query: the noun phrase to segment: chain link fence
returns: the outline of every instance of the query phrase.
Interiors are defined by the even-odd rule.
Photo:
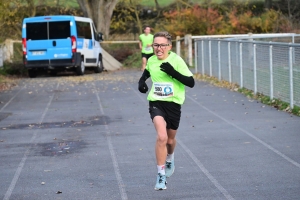
[[[294,43],[300,40],[300,35],[293,35],[282,37],[250,37],[226,38],[222,39],[214,38],[195,39],[195,66],[196,70],[203,74],[216,77],[220,80],[225,80],[231,83],[237,83],[242,88],[246,88],[251,90],[255,93],[260,93],[268,96],[272,99],[275,98],[290,103],[291,109],[295,105],[300,106],[300,44]]]

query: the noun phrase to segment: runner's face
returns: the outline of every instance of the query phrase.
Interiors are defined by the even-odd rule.
[[[146,35],[150,33],[151,31],[150,27],[146,27],[144,30],[144,32]]]
[[[171,43],[170,45],[168,42],[168,41],[169,40],[164,37],[156,37],[153,42],[154,49],[153,47],[153,49],[155,54],[159,60],[165,60],[168,56],[170,54],[168,54],[172,47]],[[169,44],[169,46],[160,46],[161,45],[167,45]],[[156,44],[159,44],[159,47],[155,47],[158,45]]]

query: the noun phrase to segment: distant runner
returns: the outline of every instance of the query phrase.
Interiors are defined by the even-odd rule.
[[[144,29],[144,34],[141,34],[139,37],[139,46],[141,50],[142,60],[142,67],[141,69],[143,72],[146,66],[147,61],[153,54],[153,50],[152,46],[153,40],[153,35],[149,32],[151,32],[151,28],[149,26],[145,26]]]

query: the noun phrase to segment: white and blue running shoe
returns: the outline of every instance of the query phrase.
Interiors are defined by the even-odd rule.
[[[166,175],[162,175],[159,173],[158,172],[156,184],[154,189],[157,190],[163,190],[167,189],[166,185],[167,183],[166,179]]]
[[[175,167],[174,163],[174,159],[170,162],[166,161],[165,165],[165,169],[166,177],[168,178],[174,173]]]

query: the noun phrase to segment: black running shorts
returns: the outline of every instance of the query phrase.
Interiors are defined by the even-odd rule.
[[[178,129],[181,115],[181,105],[178,104],[173,102],[157,101],[149,101],[149,112],[152,120],[153,120],[155,116],[162,116],[165,120],[167,124],[167,129],[171,129],[176,130]]]
[[[147,60],[153,55],[155,54],[151,53],[149,54],[141,53],[142,59],[144,56]]]

